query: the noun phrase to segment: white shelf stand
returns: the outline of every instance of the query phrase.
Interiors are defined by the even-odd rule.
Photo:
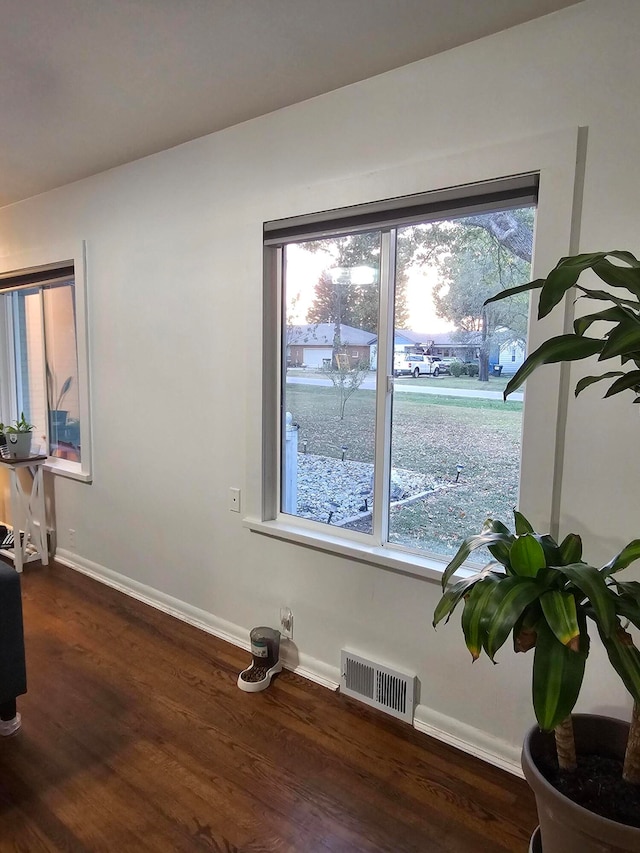
[[[2,549],[0,553],[13,559],[15,568],[18,573],[22,573],[24,564],[38,559],[46,566],[49,561],[45,503],[44,494],[43,464],[46,460],[45,456],[16,460],[0,458],[0,463],[9,470],[10,497],[14,543],[13,549]],[[24,489],[18,470],[29,467],[32,478],[31,489]]]

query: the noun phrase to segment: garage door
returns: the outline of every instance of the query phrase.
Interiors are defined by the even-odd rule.
[[[325,348],[309,347],[305,347],[303,350],[303,360],[305,365],[316,368],[323,367],[325,360],[328,360],[329,364],[331,363],[332,353],[332,348],[330,347]]]

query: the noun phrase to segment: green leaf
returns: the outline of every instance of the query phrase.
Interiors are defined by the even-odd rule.
[[[623,596],[618,596],[615,601],[616,613],[620,616],[627,620],[637,627],[640,627],[640,606],[637,600],[631,597]]]
[[[514,537],[508,531],[506,527],[499,522],[494,522],[488,520],[480,534],[474,535],[466,538],[460,546],[457,552],[445,569],[441,581],[443,590],[445,590],[449,580],[456,570],[461,567],[472,551],[502,542],[510,545]],[[503,528],[508,532],[493,532],[495,526],[496,529]]]
[[[577,382],[575,389],[575,396],[577,397],[584,389],[597,382],[613,377],[625,375],[623,371],[611,371],[598,376],[587,376]]]
[[[577,299],[587,298],[602,301],[611,302],[620,307],[628,307],[636,311],[640,306],[638,300],[619,297],[608,291],[586,288],[581,285],[576,285],[577,289],[581,295]]]
[[[601,569],[603,575],[607,577],[624,569],[636,560],[640,558],[640,539],[635,539],[627,545]]]
[[[640,349],[640,321],[626,321],[620,323],[608,333],[607,338],[598,360],[602,361],[622,354],[638,350]]]
[[[626,266],[614,265],[606,258],[593,265],[593,271],[606,283],[612,286],[625,288],[638,297],[640,294],[640,269],[636,266]]]
[[[511,566],[516,575],[523,577],[536,577],[540,569],[546,566],[546,560],[543,548],[539,541],[532,535],[527,533],[517,537],[511,546],[510,551],[510,556]]]
[[[533,527],[523,514],[514,509],[515,531],[517,535],[521,535],[527,533],[533,534],[535,532]]]
[[[488,550],[495,559],[506,568],[509,573],[511,573],[510,552],[510,546],[505,542],[498,542],[487,546]]]
[[[555,337],[548,340],[532,353],[528,357],[508,383],[504,391],[504,399],[506,400],[509,394],[518,389],[533,371],[541,365],[561,362],[579,360],[599,353],[604,347],[604,342],[600,340],[581,336],[568,334]]]
[[[574,321],[574,330],[575,334],[582,336],[591,325],[596,321],[617,322],[624,322],[628,320],[632,321],[637,317],[634,313],[628,309],[619,306],[615,306],[605,310],[580,317]]]
[[[598,628],[603,643],[607,652],[610,662],[622,680],[625,686],[636,702],[640,702],[640,655],[629,634],[618,625],[618,629],[610,635],[606,635]]]
[[[496,653],[502,646],[527,607],[540,596],[541,586],[533,580],[514,576],[500,581],[494,590],[492,603],[494,607],[484,644],[487,653],[493,662]]]
[[[490,602],[497,580],[489,576],[475,585],[466,599],[461,621],[466,643],[474,661],[478,658],[484,645],[488,629],[495,606]]]
[[[605,393],[604,398],[610,397],[625,390],[632,389],[630,388],[637,389],[640,385],[640,370],[630,371],[614,382]]]
[[[492,563],[481,571],[468,578],[462,580],[455,584],[445,592],[438,603],[434,612],[433,623],[434,628],[446,616],[448,621],[453,611],[468,590],[491,572],[496,563]]]
[[[636,581],[626,582],[621,582],[614,579],[612,582],[621,594],[634,600],[640,606],[640,582]]]
[[[563,645],[568,646],[574,651],[578,651],[578,640],[580,633],[577,618],[576,602],[573,594],[556,590],[550,590],[541,596],[540,601],[543,613],[547,623],[556,637]]]
[[[533,534],[542,547],[545,555],[546,565],[549,566],[554,566],[561,562],[561,557],[559,547],[553,538],[548,534],[541,535],[537,534]]]
[[[541,608],[538,600],[527,606],[513,627],[513,644],[514,652],[519,653],[523,653],[534,647],[537,636],[536,626],[541,617]]]
[[[581,626],[579,651],[573,651],[559,641],[543,617],[538,624],[533,669],[533,704],[537,720],[541,729],[549,731],[570,714],[574,707],[581,688],[589,645],[589,641],[585,626]]]
[[[497,519],[487,518],[483,525],[482,532],[501,533],[513,538],[513,535],[509,529],[504,523]]]
[[[595,612],[595,620],[608,637],[615,628],[617,623],[615,613],[614,599],[615,595],[607,586],[605,582],[605,575],[596,568],[583,563],[577,563],[564,566],[556,567],[558,571],[563,573],[577,589],[581,591],[588,599]]]
[[[503,290],[483,302],[485,306],[491,303],[528,291],[542,287],[544,283],[545,279],[538,279],[528,283]]]
[[[591,268],[602,278],[606,275],[610,275],[610,269],[613,265],[606,261],[607,256],[615,257],[635,266],[638,262],[630,253],[615,251],[584,254],[577,255],[561,259],[553,270],[548,275],[540,295],[538,319],[541,319],[549,314],[554,307],[559,303],[570,288],[575,285],[581,273],[585,270]]]
[[[580,536],[576,534],[570,533],[565,538],[559,547],[560,559],[562,565],[567,565],[580,562],[582,555],[582,541]]]

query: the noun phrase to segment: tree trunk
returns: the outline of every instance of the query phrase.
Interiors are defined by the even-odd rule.
[[[522,223],[508,210],[494,213],[481,214],[464,218],[467,223],[486,229],[502,245],[523,260],[530,262],[532,257],[532,244],[533,236],[532,231]]]
[[[625,756],[623,770],[623,779],[628,782],[634,784],[640,784],[640,708],[637,702],[634,704],[629,735]]]
[[[572,771],[576,769],[577,765],[572,719],[570,715],[557,725],[554,731],[559,767],[561,770]]]
[[[479,367],[479,381],[488,382],[489,355],[487,343],[488,333],[487,324],[487,311],[486,307],[483,307],[482,314],[482,328],[481,332],[482,336],[482,341],[480,350]]]

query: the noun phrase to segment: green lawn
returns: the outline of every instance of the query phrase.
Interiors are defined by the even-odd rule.
[[[396,382],[396,387],[400,388],[404,385],[414,385],[418,386],[428,383],[430,387],[435,387],[502,392],[504,389],[510,377],[496,377],[490,376],[488,382],[480,382],[477,377],[473,378],[467,376],[455,377],[447,374],[436,377],[426,376],[415,379],[412,377],[397,377]]]
[[[508,521],[517,499],[522,403],[405,393],[397,382],[393,406],[392,466],[427,474],[437,481],[439,490],[432,496],[392,509],[390,520],[390,539],[398,543],[452,554],[463,536],[478,530],[489,514]],[[308,453],[341,458],[342,446],[347,446],[346,457],[358,461],[373,463],[375,424],[375,393],[370,390],[358,390],[347,403],[344,421],[338,418],[335,390],[329,387],[288,384],[286,406],[299,426],[299,447],[301,451],[306,440]],[[503,380],[494,378],[489,385],[496,389]],[[458,464],[463,466],[458,482],[456,476]],[[454,382],[466,381],[443,376]],[[421,379],[418,383],[439,380]]]

